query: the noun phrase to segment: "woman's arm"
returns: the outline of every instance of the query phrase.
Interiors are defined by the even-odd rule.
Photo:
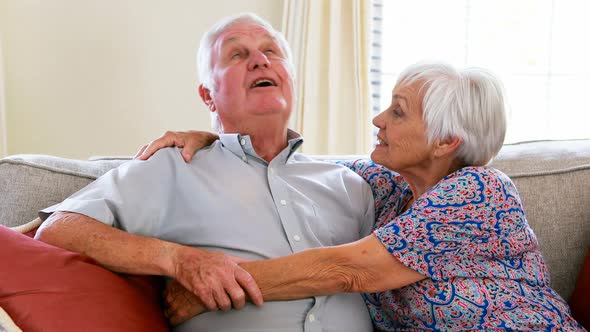
[[[261,290],[265,300],[292,300],[315,296],[335,294],[342,292],[378,292],[402,287],[417,282],[427,277],[403,265],[400,261],[393,257],[374,235],[370,235],[358,241],[335,247],[316,248],[292,255],[270,260],[242,263],[241,266],[253,276]]]
[[[403,287],[426,278],[427,277],[405,266],[398,260],[391,255],[374,235],[369,235],[361,240],[345,245],[312,249],[299,253],[275,259],[260,261],[241,263],[240,266],[250,273],[258,285],[266,301],[281,300],[292,300],[324,295],[329,295],[344,292],[376,292]],[[166,305],[166,315],[173,326],[177,325],[206,310],[196,297],[180,285],[169,285],[165,295]]]

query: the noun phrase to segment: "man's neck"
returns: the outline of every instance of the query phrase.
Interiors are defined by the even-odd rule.
[[[282,151],[287,147],[288,141],[288,128],[287,121],[281,118],[272,117],[268,118],[257,118],[256,121],[244,121],[240,123],[231,122],[229,123],[220,123],[221,132],[230,133],[238,133],[244,136],[247,135],[250,137],[251,143],[257,155],[269,163],[273,159]]]
[[[288,143],[287,138],[287,129],[283,130],[272,133],[269,132],[250,134],[251,143],[255,151],[261,158],[270,163],[270,161],[276,157],[280,152],[284,150]]]

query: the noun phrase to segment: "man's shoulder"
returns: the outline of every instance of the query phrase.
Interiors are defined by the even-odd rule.
[[[119,166],[117,171],[128,173],[160,172],[166,169],[175,168],[177,164],[184,163],[184,161],[181,155],[181,149],[176,147],[161,148],[153,154],[148,160],[142,160],[134,159]]]
[[[294,153],[292,159],[294,161],[298,163],[306,163],[324,165],[334,165],[339,168],[341,167],[348,168],[346,163],[360,160],[354,156],[340,155],[310,155],[299,153]]]
[[[325,170],[329,170],[343,172],[343,174],[351,174],[356,177],[358,175],[349,168],[343,161],[349,160],[347,159],[341,159],[337,157],[325,156],[312,156],[298,153],[294,154],[292,159],[294,163],[299,164],[305,165],[309,167],[317,169],[318,171]]]
[[[331,158],[324,159],[306,155],[299,154],[294,156],[291,165],[299,166],[297,171],[297,169],[291,172],[303,173],[307,176],[310,176],[331,184],[332,189],[338,188],[340,183],[340,188],[349,193],[366,193],[371,191],[367,182],[358,174],[343,163],[343,159]]]

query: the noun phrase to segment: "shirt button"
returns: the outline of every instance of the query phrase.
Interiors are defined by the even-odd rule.
[[[281,200],[280,203],[281,205],[285,206],[287,204],[286,200]]]
[[[247,162],[247,157],[245,156],[241,158],[243,159],[242,160],[245,162]]]
[[[243,137],[240,141],[240,143],[242,146],[246,144],[245,138],[244,140]]]
[[[310,322],[314,322],[315,320],[315,316],[312,314],[309,315],[309,320]]]
[[[301,239],[302,238],[298,235],[294,235],[293,238],[295,241],[299,242]]]

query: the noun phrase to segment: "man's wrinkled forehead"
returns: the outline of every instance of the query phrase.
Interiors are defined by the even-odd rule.
[[[257,40],[265,40],[277,43],[277,41],[273,34],[263,27],[258,25],[252,24],[237,24],[230,27],[220,34],[217,38],[215,42],[215,48],[219,50],[223,49],[229,45],[238,43],[242,40],[247,38],[251,38]]]

